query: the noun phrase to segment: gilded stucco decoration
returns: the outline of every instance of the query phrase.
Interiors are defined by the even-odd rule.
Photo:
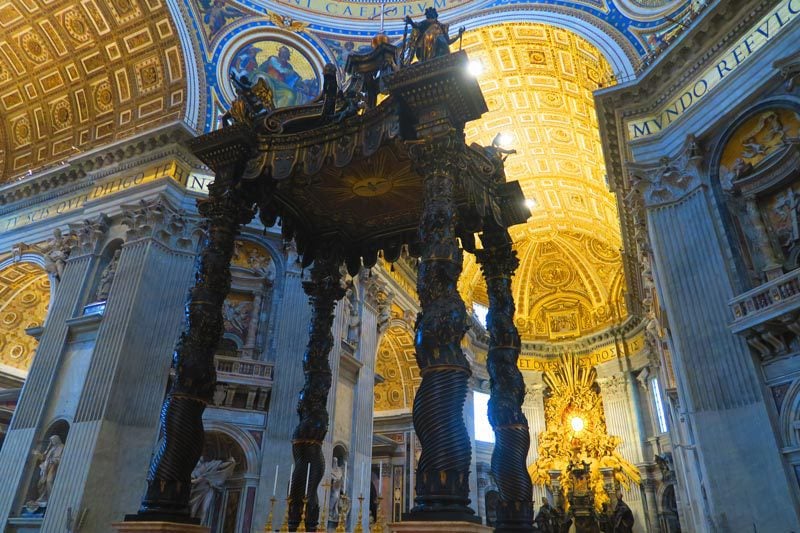
[[[8,266],[0,271],[0,323],[3,333],[0,337],[0,364],[27,371],[34,357],[37,341],[25,333],[26,329],[42,325],[46,316],[50,299],[50,281],[44,269],[33,263],[22,261]]]
[[[561,471],[560,486],[565,496],[569,493],[574,480],[568,473],[569,465],[585,462],[590,464],[589,486],[594,495],[594,504],[599,512],[604,503],[610,503],[600,468],[612,468],[615,479],[624,486],[640,482],[640,476],[636,467],[623,458],[617,450],[621,442],[621,438],[607,434],[603,404],[596,381],[595,367],[583,364],[578,358],[565,354],[556,368],[544,371],[543,378],[547,388],[545,395],[545,431],[539,435],[537,460],[528,467],[534,484],[550,485],[552,481],[550,472],[556,470]]]
[[[511,230],[520,262],[513,287],[517,308],[515,320],[524,340],[554,340],[575,338],[621,322],[628,315],[624,302],[624,279],[620,254],[621,240],[615,200],[605,184],[604,166],[592,93],[610,73],[610,68],[600,52],[585,40],[565,30],[541,24],[506,24],[466,32],[463,45],[473,61],[479,61],[484,69],[478,79],[490,110],[481,120],[470,124],[466,131],[467,140],[487,144],[499,133],[506,134],[517,153],[506,159],[506,176],[520,182],[533,214],[528,223]],[[472,256],[467,256],[459,289],[467,302],[487,303],[485,286]]]
[[[184,61],[177,32],[164,0],[110,0],[106,2],[65,0],[45,1],[9,0],[0,6],[0,123],[0,183],[25,172],[56,164],[80,152],[124,138],[163,123],[183,119],[187,99]]]
[[[376,373],[382,376],[385,381],[374,386],[374,411],[383,411],[403,409],[411,410],[415,393],[421,382],[421,378],[416,361],[413,337],[413,332],[408,328],[402,325],[390,325],[383,337],[377,353],[376,364]]]
[[[796,111],[785,108],[779,108],[761,112],[749,118],[735,130],[728,140],[723,150],[720,161],[719,178],[724,189],[732,188],[736,180],[745,176],[755,169],[772,154],[777,152],[786,145],[788,140],[800,138],[800,117]]]

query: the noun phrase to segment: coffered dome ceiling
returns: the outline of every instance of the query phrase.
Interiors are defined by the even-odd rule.
[[[165,0],[8,0],[0,4],[0,154],[0,184],[24,173],[57,164],[74,155],[184,117],[187,98],[186,70],[178,34]]]
[[[539,24],[505,24],[467,32],[464,37],[464,46],[473,61],[479,61],[483,68],[479,80],[490,111],[479,120],[470,124],[466,132],[467,141],[488,145],[499,132],[508,136],[510,146],[518,151],[506,160],[506,177],[520,182],[533,214],[526,225],[513,228],[512,234],[521,263],[513,284],[517,308],[516,321],[522,335],[526,340],[555,340],[573,338],[602,329],[620,321],[626,316],[624,301],[624,279],[620,255],[621,239],[614,196],[607,189],[592,92],[610,72],[610,67],[600,52],[585,40],[566,30]],[[479,269],[472,256],[467,256],[459,288],[467,303],[487,303],[486,291]]]

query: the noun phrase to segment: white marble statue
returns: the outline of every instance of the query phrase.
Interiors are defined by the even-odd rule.
[[[59,228],[53,229],[53,237],[48,240],[43,249],[45,255],[47,260],[45,266],[46,271],[54,275],[57,281],[60,281],[68,257],[70,253],[70,245],[69,238],[65,238]]]
[[[343,479],[343,469],[340,463],[340,459],[334,456],[331,471],[331,482],[329,504],[329,520],[332,521],[337,522],[339,518],[339,502]]]
[[[227,460],[213,460],[207,461],[201,457],[192,473],[190,503],[190,510],[191,516],[200,519],[201,525],[211,526],[215,498],[223,490],[225,482],[230,478],[236,465],[236,460],[232,457]]]
[[[33,451],[37,461],[39,470],[39,478],[37,484],[37,494],[36,503],[42,506],[46,505],[52,490],[54,481],[60,462],[63,453],[64,445],[58,435],[52,435],[49,439],[48,444],[43,452]]]

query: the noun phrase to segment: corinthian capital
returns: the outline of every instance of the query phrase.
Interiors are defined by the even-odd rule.
[[[94,219],[86,219],[82,223],[74,224],[69,224],[70,234],[74,237],[70,240],[71,248],[71,257],[93,253],[97,251],[98,244],[102,242],[110,226],[110,220],[105,214],[101,214]]]
[[[652,206],[672,202],[680,199],[693,190],[701,183],[703,156],[702,151],[694,135],[688,135],[680,152],[674,157],[662,157],[657,163],[645,164],[632,163],[628,165],[628,170],[631,175],[631,189],[625,199],[632,202],[636,202],[636,196],[640,194],[645,206]]]
[[[192,248],[191,230],[195,227],[195,221],[188,218],[184,212],[175,208],[163,197],[144,199],[135,204],[122,205],[123,215],[122,223],[129,228],[126,234],[128,242],[148,238],[154,238],[167,246],[180,250],[187,250]]]

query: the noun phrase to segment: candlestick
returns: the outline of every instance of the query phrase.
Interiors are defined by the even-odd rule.
[[[357,533],[363,533],[363,527],[362,523],[363,515],[363,502],[364,498],[363,493],[360,494],[358,499],[359,501],[359,509],[356,526],[354,532]],[[362,470],[363,473],[363,467]],[[362,478],[363,480],[363,475]]]
[[[288,519],[290,506],[292,501],[288,496],[286,499],[286,506],[284,515],[283,522],[280,529],[280,533],[289,533]]]
[[[294,465],[294,463],[291,464],[290,475],[288,481],[287,494],[287,498],[289,497],[291,490],[291,485],[293,477]]]
[[[364,489],[364,481],[365,463],[361,463],[361,470],[359,490],[360,494],[363,495]]]
[[[276,494],[276,490],[278,477],[278,470],[279,466],[280,465],[276,464],[274,480],[272,496],[274,500],[274,498]]]
[[[384,519],[382,508],[382,500],[381,496],[377,496],[377,510],[376,514],[375,521],[371,529],[371,533],[383,533],[384,531],[383,527]]]
[[[350,507],[349,500],[346,494],[342,494],[340,497],[339,510],[339,518],[336,529],[336,533],[346,533],[346,526],[347,516]]]
[[[300,523],[296,531],[300,533],[306,533],[307,530],[306,526],[307,514],[307,508],[308,498],[304,496],[303,501],[303,505],[300,519]]]
[[[347,484],[348,464],[346,460],[344,462],[344,475],[342,491],[346,493],[347,488]]]
[[[306,500],[308,497],[308,493],[310,474],[310,469],[311,465],[309,461],[307,469],[307,474],[305,482],[305,490],[304,492]]]
[[[274,493],[270,500],[271,504],[270,509],[265,528],[265,532],[270,533],[273,531],[273,515],[274,507],[276,500]]]

